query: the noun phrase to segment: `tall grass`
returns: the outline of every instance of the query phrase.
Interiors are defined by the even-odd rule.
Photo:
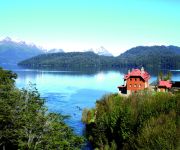
[[[86,125],[86,135],[89,140],[93,145],[95,147],[101,149],[165,149],[176,149],[180,148],[179,142],[180,120],[179,113],[180,115],[180,92],[174,95],[169,93],[150,93],[147,91],[137,93],[128,97],[122,97],[117,94],[106,95],[96,102],[96,107],[92,110],[87,111],[83,115],[89,117],[84,117],[83,121]]]

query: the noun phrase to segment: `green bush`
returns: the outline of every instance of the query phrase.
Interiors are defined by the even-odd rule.
[[[95,148],[104,149],[122,149],[179,149],[179,124],[180,104],[179,106],[180,95],[179,93],[174,95],[169,93],[151,93],[147,91],[138,93],[134,94],[128,97],[122,97],[116,94],[108,95],[105,96],[100,100],[96,102],[94,121],[92,122],[84,121],[86,124],[86,135],[89,140]]]

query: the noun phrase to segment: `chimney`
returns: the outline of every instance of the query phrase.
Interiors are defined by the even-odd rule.
[[[128,75],[130,73],[130,69],[128,69]]]
[[[141,73],[144,73],[144,67],[141,68]]]

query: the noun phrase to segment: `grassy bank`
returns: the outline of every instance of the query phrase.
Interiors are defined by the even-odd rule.
[[[118,149],[158,149],[156,150],[165,149],[180,149],[180,125],[180,93],[173,94],[167,93],[154,93],[144,92],[126,97],[122,97],[117,94],[107,95],[103,97],[103,98],[96,102],[96,108],[89,110],[85,109],[82,116],[82,120],[86,125],[86,136],[92,144],[94,148],[101,149],[109,149],[113,150]]]

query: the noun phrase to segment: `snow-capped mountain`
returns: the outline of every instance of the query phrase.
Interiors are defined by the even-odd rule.
[[[92,49],[84,50],[87,51],[91,51],[99,55],[108,56],[113,56],[109,51],[102,46],[100,48],[94,49],[90,48]]]
[[[16,64],[21,61],[28,58],[33,57],[37,55],[45,53],[44,52],[44,50],[42,48],[38,47],[33,44],[30,45],[23,41],[17,42],[12,40],[11,38],[7,37],[6,38],[0,41],[0,65],[5,64]]]

